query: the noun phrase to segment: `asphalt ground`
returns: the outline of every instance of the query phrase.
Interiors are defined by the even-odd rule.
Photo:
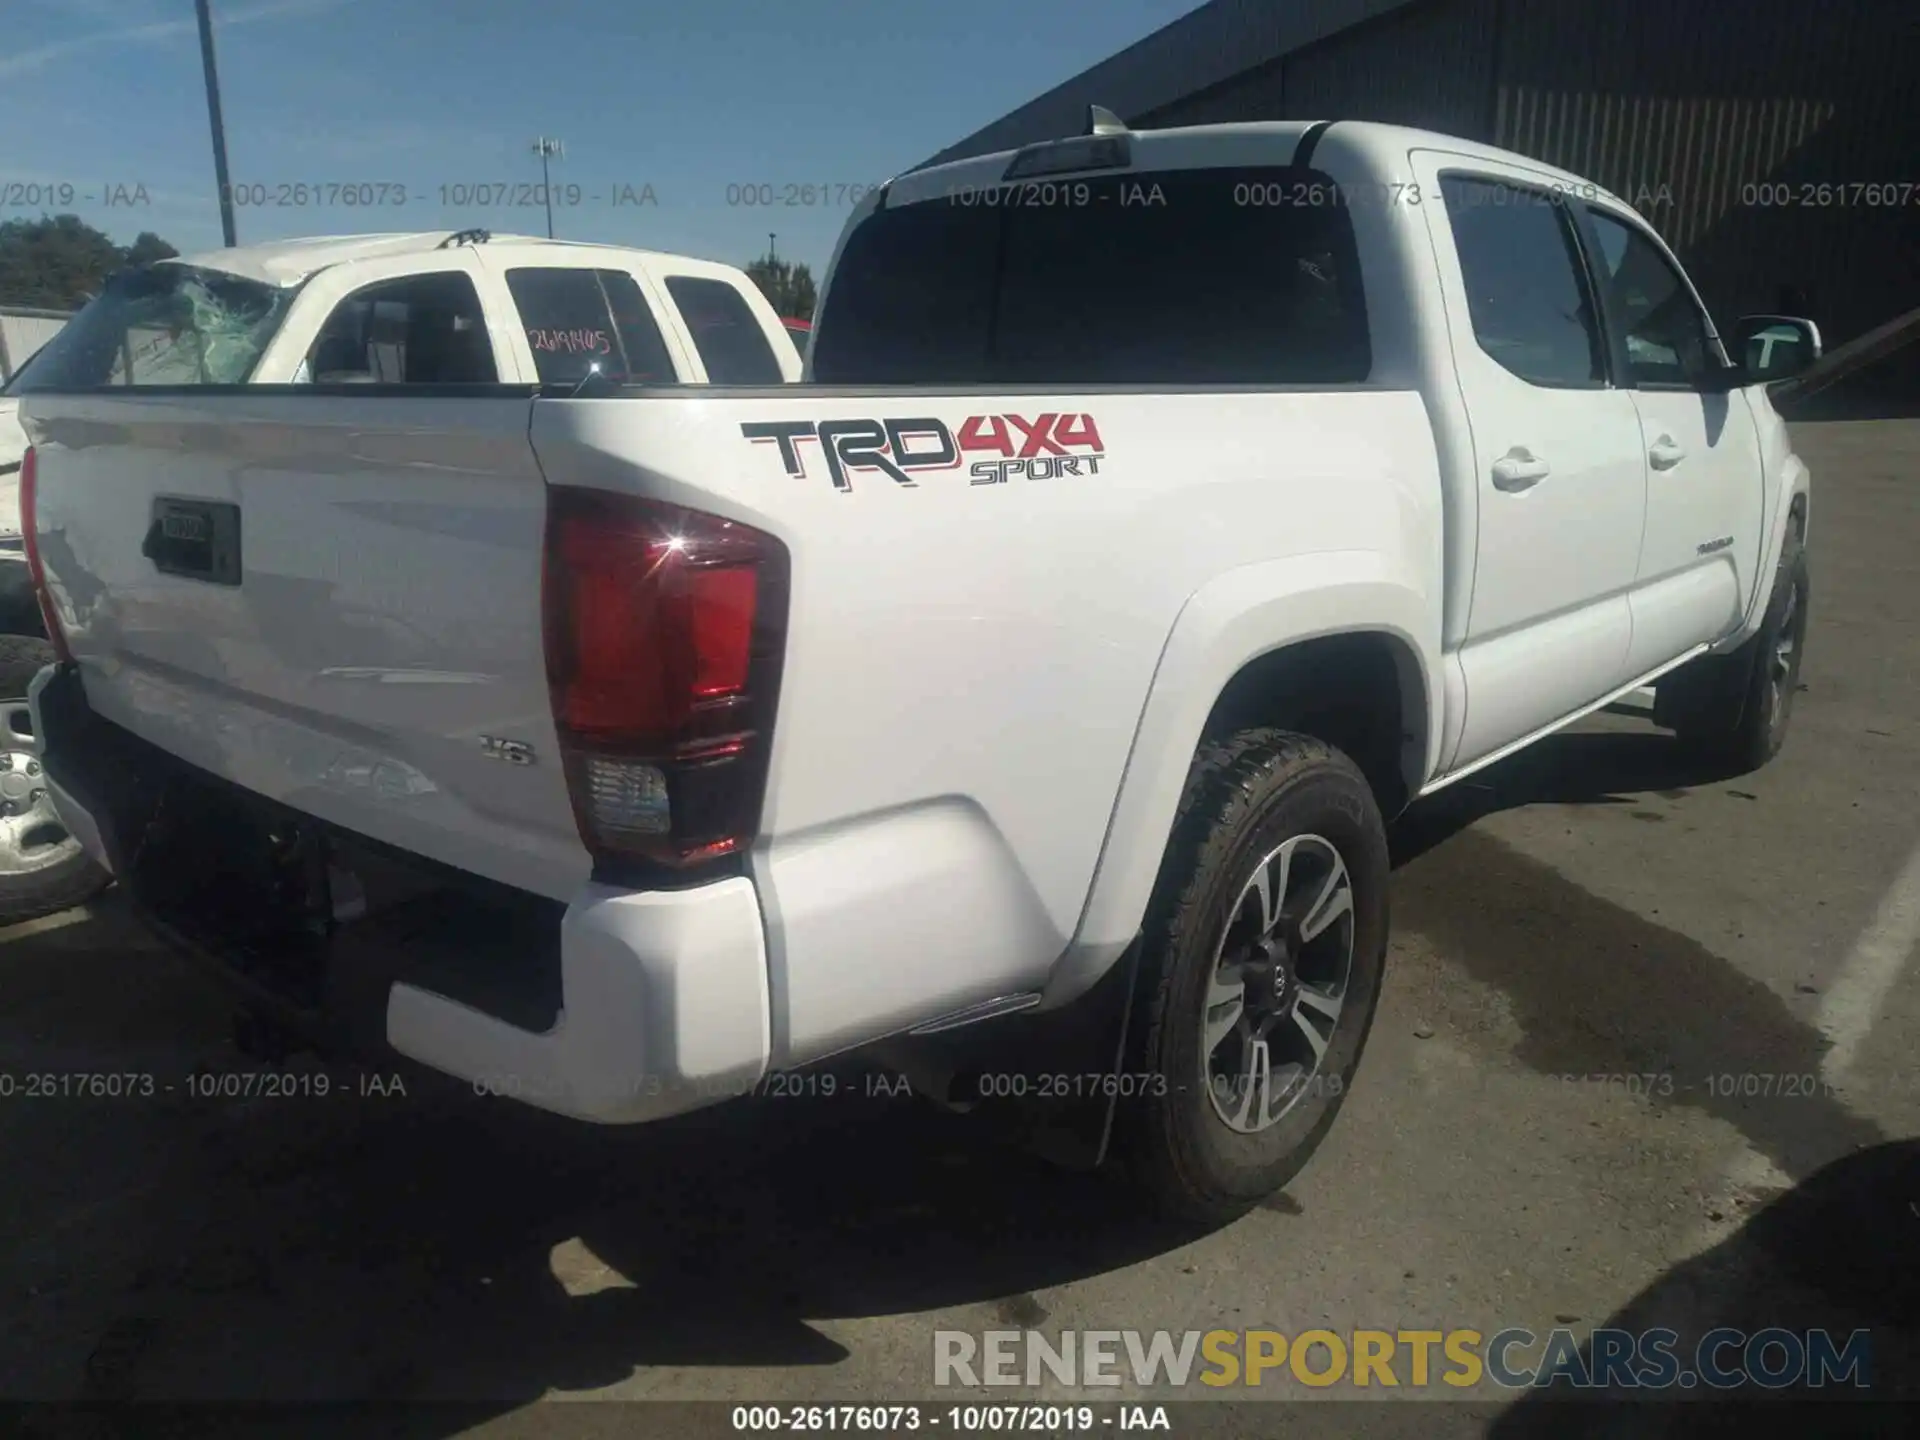
[[[1736,781],[1691,773],[1668,738],[1633,715],[1607,714],[1434,798],[1398,825],[1391,965],[1369,1052],[1338,1126],[1296,1184],[1238,1223],[1203,1235],[1142,1221],[1111,1186],[987,1145],[964,1123],[847,1080],[833,1097],[758,1099],[642,1130],[598,1130],[377,1072],[325,1071],[328,1092],[224,1098],[190,1077],[258,1071],[232,1048],[227,1003],[136,930],[112,902],[0,936],[0,1145],[0,1400],[337,1400],[395,1396],[416,1403],[391,1433],[508,1435],[728,1431],[730,1412],[540,1404],[549,1399],[878,1404],[1087,1400],[1087,1392],[936,1389],[933,1332],[1008,1329],[1530,1330],[1668,1327],[1690,1340],[1715,1327],[1872,1330],[1871,1396],[1911,1395],[1920,1318],[1920,976],[1910,964],[1920,918],[1920,421],[1803,425],[1796,441],[1815,473],[1812,618],[1793,734],[1772,767]],[[1176,1433],[1547,1435],[1697,1433],[1705,1408],[1576,1410],[1524,1391],[1407,1383],[1308,1388],[1277,1370],[1260,1389],[1210,1393],[1265,1407],[1171,1412]],[[29,1075],[153,1075],[154,1095],[28,1095]],[[1814,1434],[1868,1424],[1854,1389]]]

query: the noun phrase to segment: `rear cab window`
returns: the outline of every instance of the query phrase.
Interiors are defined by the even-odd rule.
[[[338,303],[319,332],[295,378],[322,384],[496,384],[498,373],[481,300],[469,275],[456,271],[438,271],[375,282],[352,293]]]
[[[21,371],[10,394],[86,390],[106,387],[228,385],[249,382],[267,346],[278,331],[297,292],[296,287],[278,287],[219,271],[173,263],[120,272]]]
[[[931,198],[870,215],[846,240],[810,347],[813,379],[825,384],[1331,385],[1364,383],[1373,365],[1352,219],[1338,204],[1292,203],[1299,197],[1337,193],[1331,180],[1315,171],[1277,166],[1122,172],[1049,184],[1052,204],[1015,203],[1020,187]]]
[[[684,274],[669,274],[663,281],[696,347],[710,383],[718,385],[777,385],[785,383],[784,373],[757,315],[737,288],[723,281]]]
[[[1441,192],[1467,297],[1469,317],[1479,349],[1509,373],[1533,385],[1551,388],[1591,387],[1604,383],[1606,372],[1602,334],[1584,273],[1576,227],[1564,200],[1550,192],[1490,178],[1448,173],[1442,177]]]
[[[615,383],[674,384],[678,378],[666,341],[634,276],[621,270],[561,267],[516,267],[506,270],[506,282],[542,385],[575,385],[596,373]]]

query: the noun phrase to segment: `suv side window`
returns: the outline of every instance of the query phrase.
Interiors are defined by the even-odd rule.
[[[1693,387],[1720,366],[1706,318],[1681,277],[1659,248],[1636,228],[1605,212],[1588,207],[1599,249],[1600,280],[1624,331],[1629,376],[1638,385]]]
[[[784,383],[784,374],[757,318],[735,286],[717,280],[685,275],[668,275],[665,286],[680,310],[711,382],[718,385],[778,385]]]
[[[524,266],[506,271],[506,283],[516,307],[542,384],[578,384],[597,364],[601,373],[614,383],[673,384],[679,380],[666,343],[634,276],[620,270]]]
[[[441,384],[492,384],[499,380],[482,304],[470,276],[449,270],[405,277],[369,285],[343,299],[326,321],[301,367],[301,377],[316,383]]]
[[[1543,192],[1486,179],[1443,176],[1442,197],[1458,255],[1475,337],[1482,351],[1511,373],[1532,384],[1551,387],[1588,387],[1602,384],[1606,374],[1601,336],[1572,221],[1564,204]]]

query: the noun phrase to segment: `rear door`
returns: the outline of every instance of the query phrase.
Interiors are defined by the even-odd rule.
[[[1566,716],[1610,691],[1625,680],[1631,628],[1628,594],[1636,573],[1646,501],[1638,418],[1631,397],[1611,384],[1596,295],[1586,272],[1574,218],[1547,182],[1520,168],[1419,151],[1414,156],[1423,191],[1443,202],[1425,207],[1448,314],[1451,351],[1471,424],[1479,498],[1473,593],[1461,664],[1467,691],[1463,737],[1449,768],[1471,763]]]
[[[674,335],[669,306],[648,276],[636,269],[603,263],[554,264],[550,252],[484,254],[481,262],[500,287],[503,333],[518,355],[524,377],[545,386],[576,386],[595,374],[613,384],[670,384],[696,377],[696,367]]]

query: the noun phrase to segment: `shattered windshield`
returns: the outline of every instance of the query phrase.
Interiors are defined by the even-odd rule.
[[[32,369],[21,373],[16,393],[66,391],[115,386],[225,385],[246,382],[278,327],[295,292],[220,272],[171,263],[118,273],[36,357]]]

